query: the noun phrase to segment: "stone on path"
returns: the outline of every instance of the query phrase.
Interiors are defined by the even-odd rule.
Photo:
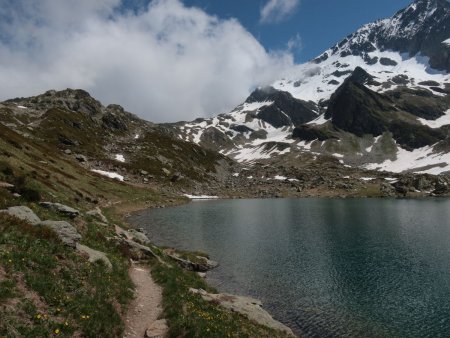
[[[166,336],[168,331],[168,327],[167,322],[165,319],[161,319],[154,322],[148,327],[145,333],[145,337],[148,338],[162,338]]]

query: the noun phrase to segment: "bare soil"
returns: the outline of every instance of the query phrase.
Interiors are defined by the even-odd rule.
[[[154,282],[151,276],[149,268],[145,266],[133,265],[129,271],[130,276],[135,286],[136,297],[130,305],[125,321],[126,328],[125,330],[124,337],[136,337],[143,338],[147,329],[147,328],[158,319],[162,312],[161,301],[162,303],[162,288]]]

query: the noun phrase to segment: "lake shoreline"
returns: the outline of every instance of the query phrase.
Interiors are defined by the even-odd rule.
[[[194,235],[199,226],[197,222],[201,221],[197,218],[191,218],[187,215],[191,214],[185,210],[193,208],[198,211],[192,211],[195,215],[206,206],[216,206],[220,209],[220,204],[224,202],[228,205],[229,204],[241,205],[241,201],[249,202],[257,204],[260,202],[265,202],[267,206],[276,203],[281,203],[296,204],[296,201],[305,202],[300,204],[316,203],[317,202],[327,204],[335,205],[340,209],[339,205],[353,204],[358,205],[365,205],[368,211],[375,212],[374,217],[368,217],[361,215],[361,219],[370,221],[375,217],[387,216],[391,214],[390,212],[376,212],[377,208],[376,206],[374,211],[372,207],[380,204],[386,207],[394,205],[413,206],[417,206],[416,209],[421,210],[425,207],[424,203],[428,206],[425,210],[432,208],[439,208],[446,207],[441,202],[445,204],[448,198],[433,197],[431,199],[427,197],[413,198],[381,198],[377,199],[355,198],[348,199],[336,198],[308,198],[276,199],[272,199],[271,201],[267,201],[267,199],[253,199],[249,200],[233,199],[220,199],[212,201],[211,200],[205,201],[194,201],[197,203],[191,203],[181,206],[181,209],[174,208],[167,213],[167,208],[160,210],[160,214],[157,218],[162,221],[166,214],[170,214],[170,219],[176,218],[177,214],[184,213],[184,222],[187,228],[191,227]],[[196,246],[194,242],[190,241],[190,236],[184,237],[182,231],[181,233],[175,228],[172,229],[181,235],[178,238],[174,237],[166,236],[158,230],[160,228],[160,224],[154,223],[155,217],[150,217],[147,224],[152,224],[151,228],[155,234],[161,234],[160,239],[156,239],[156,244],[166,244],[160,240],[166,238],[172,247],[179,248],[186,250],[192,250],[199,249],[212,254],[212,258],[217,260],[221,263],[225,263],[218,255],[203,247]],[[229,287],[231,285],[231,290],[230,288],[218,286],[221,290],[233,292],[234,293],[254,296],[255,294],[249,293],[244,290],[252,285],[246,284],[245,289],[235,288],[237,284],[228,284]],[[226,275],[227,271],[220,268],[220,272],[219,275],[214,275],[213,284],[209,285],[219,285],[215,281],[230,281]],[[136,217],[132,223],[135,227],[145,223],[136,223]],[[214,219],[206,220],[206,223],[215,223]],[[286,320],[282,320],[286,323],[291,323],[292,318]],[[154,210],[149,210],[150,213],[156,212],[158,216],[158,209]],[[229,240],[223,237],[223,242],[229,242]],[[365,209],[361,210],[359,207],[354,210],[360,210],[359,212],[363,212]],[[273,304],[269,304],[269,309],[273,309]],[[284,316],[276,315],[276,318],[284,318]],[[294,325],[294,331],[299,334],[299,332]],[[417,218],[422,216],[419,211]],[[172,228],[169,223],[167,228]],[[145,218],[145,212],[141,216]],[[385,230],[390,231],[388,226]],[[279,285],[280,288],[285,288],[281,285]],[[427,222],[422,222],[423,224],[427,224]],[[415,211],[414,207],[411,212]],[[215,277],[223,277],[221,279]],[[211,279],[207,282],[211,283]],[[257,295],[256,298],[261,298]],[[189,221],[185,222],[187,218]],[[236,290],[242,290],[242,292]],[[299,321],[300,324],[303,322]],[[179,240],[184,238],[184,240]],[[257,291],[256,294],[259,294]],[[300,326],[303,327],[303,324]]]
[[[119,213],[126,224],[135,229],[142,229],[142,225],[136,224],[130,220],[132,216],[144,211],[149,211],[161,209],[167,209],[174,208],[194,203],[203,202],[208,202],[226,200],[231,198],[216,197],[218,198],[204,198],[184,200],[178,200],[169,204],[165,204],[157,206],[152,206],[145,208],[138,207],[136,208],[131,207],[124,209]],[[238,303],[247,302],[251,299],[251,303],[256,304],[249,306],[254,309],[247,309],[251,316],[251,313],[256,312],[260,317],[262,311],[262,316],[266,317],[266,321],[270,323],[273,320],[272,327],[282,328],[282,330],[296,337],[299,337],[299,333],[294,330],[280,320],[276,318],[266,309],[264,307],[262,303],[259,299],[252,298],[247,298],[251,295],[232,295],[224,293],[226,294],[218,294],[218,295],[227,299],[234,296]],[[205,272],[204,275],[205,282],[209,285],[206,274],[216,267],[212,267]],[[183,250],[179,247],[172,247],[176,250]],[[160,245],[152,242],[153,245],[160,247]],[[237,311],[235,306],[232,311]],[[151,237],[151,233],[147,235]],[[191,252],[195,252],[194,248]],[[220,265],[220,261],[216,263]]]

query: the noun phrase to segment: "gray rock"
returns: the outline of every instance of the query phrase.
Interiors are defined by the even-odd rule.
[[[139,231],[134,229],[129,229],[128,232],[134,241],[137,241],[141,243],[146,244],[150,243],[150,241],[148,237],[143,233]]]
[[[246,316],[250,319],[260,324],[276,330],[281,331],[294,336],[292,330],[283,324],[277,321],[266,311],[262,307],[261,301],[249,297],[239,296],[228,294],[212,294],[200,289],[195,289],[191,288],[189,291],[195,294],[199,294],[206,301],[215,303],[228,310],[242,314]]]
[[[165,250],[166,254],[172,259],[178,263],[178,265],[187,270],[197,272],[206,272],[213,269],[218,266],[218,263],[214,261],[210,260],[205,257],[197,256],[199,260],[199,262],[193,262],[189,260],[180,257],[175,253],[170,253],[170,250]]]
[[[0,182],[0,188],[4,188],[9,189],[14,188],[14,185],[10,184],[6,182]]]
[[[144,176],[148,175],[148,172],[144,170],[142,170],[141,169],[140,174]]]
[[[68,155],[69,155],[73,152],[69,149],[65,149],[67,150],[64,150],[64,153]]]
[[[45,208],[46,208],[65,215],[71,218],[74,218],[80,214],[81,213],[77,210],[68,206],[58,203],[46,202],[42,202],[39,204]]]
[[[3,212],[29,223],[33,225],[37,225],[41,222],[40,218],[29,208],[25,206],[13,206],[15,207],[10,207],[6,210],[1,210],[0,212]]]
[[[96,208],[87,212],[86,214],[93,217],[106,224],[108,224],[108,220],[107,219],[103,214],[100,208],[98,207],[96,207]]]
[[[127,231],[116,225],[115,227],[115,231],[117,235],[121,236],[123,238],[137,242],[145,244],[149,244],[150,242],[149,238],[146,235],[143,230],[144,229],[131,229]]]
[[[113,270],[112,269],[112,265],[106,254],[100,251],[95,250],[84,245],[77,243],[76,244],[76,249],[83,254],[87,255],[88,257],[89,262],[94,263],[98,261],[102,261],[109,271]]]
[[[145,333],[145,337],[148,338],[159,338],[166,337],[166,336],[168,332],[168,325],[166,320],[165,319],[161,319],[154,322],[148,327]]]
[[[84,163],[82,162],[86,162],[88,161],[86,157],[86,156],[80,154],[76,154],[78,155],[75,155],[75,157],[79,162]]]
[[[78,232],[75,227],[74,227],[69,223],[65,221],[52,221],[48,220],[39,223],[40,226],[47,226],[55,232],[62,242],[71,247],[76,247],[76,243],[81,239],[81,235]]]

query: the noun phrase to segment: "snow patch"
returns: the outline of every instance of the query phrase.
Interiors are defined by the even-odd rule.
[[[424,125],[426,125],[434,129],[439,128],[443,126],[448,125],[450,124],[450,110],[447,110],[444,115],[435,120],[427,120],[422,118],[418,118],[419,121]]]
[[[220,197],[216,196],[200,195],[196,195],[184,194],[184,196],[190,198],[188,199],[197,200],[204,200],[217,199]]]
[[[119,180],[120,181],[124,181],[124,176],[118,174],[114,172],[102,171],[104,170],[93,169],[92,171],[99,174],[110,178]]]
[[[125,162],[125,159],[123,155],[121,154],[116,154],[115,156],[115,160],[123,163]]]
[[[321,115],[315,119],[307,123],[307,124],[314,125],[320,125],[324,124],[329,121],[326,119],[325,118],[325,114],[323,114]]]
[[[417,172],[435,175],[450,171],[450,153],[435,153],[432,146],[429,146],[409,151],[397,146],[398,150],[395,160],[387,160],[382,163],[374,163],[365,165],[365,168],[372,170],[383,170],[398,173],[413,169],[417,169],[429,167],[429,168]]]

